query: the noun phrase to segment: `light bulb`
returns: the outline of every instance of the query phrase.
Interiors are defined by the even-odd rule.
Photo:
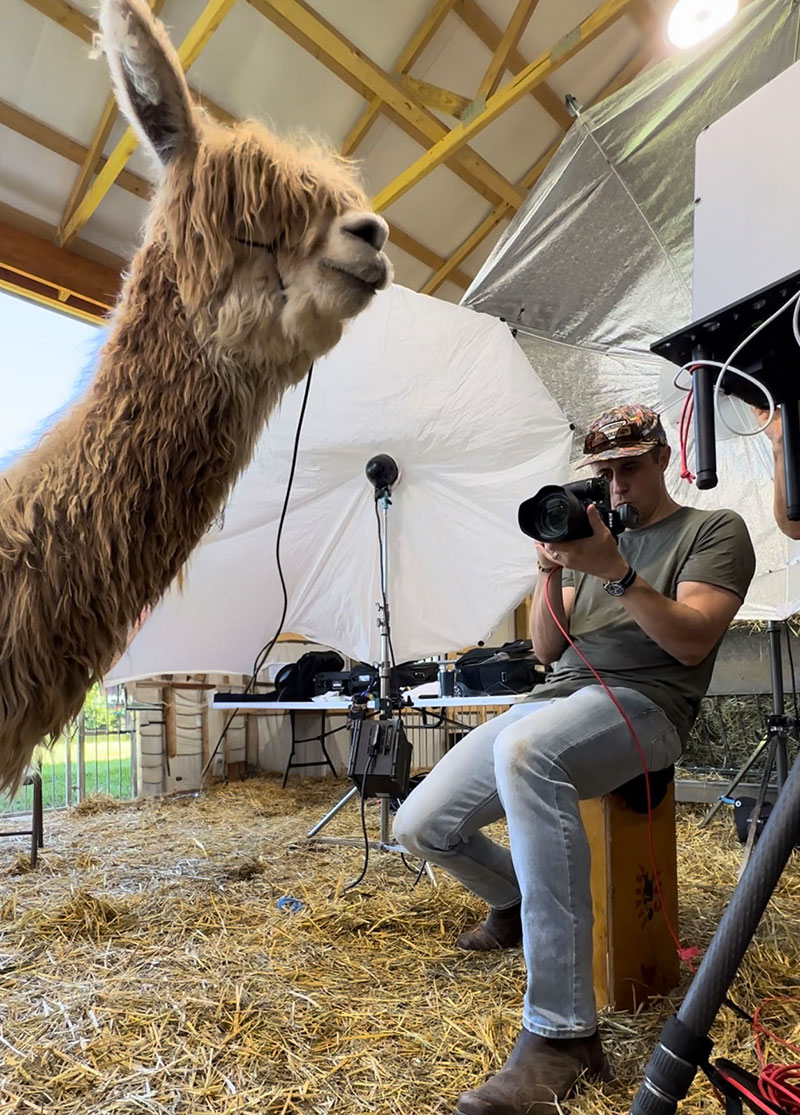
[[[678,0],[670,15],[667,27],[667,35],[670,41],[679,48],[687,48],[693,46],[714,34],[733,19],[738,9],[738,0]]]

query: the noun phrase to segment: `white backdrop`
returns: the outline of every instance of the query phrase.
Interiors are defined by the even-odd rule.
[[[394,456],[401,470],[389,513],[389,587],[394,651],[397,662],[457,648],[484,638],[531,589],[536,574],[533,543],[518,531],[517,506],[543,484],[566,479],[571,438],[568,423],[504,324],[494,318],[395,286],[385,292],[350,326],[339,345],[314,370],[280,554],[290,597],[285,627],[360,660],[375,661],[380,656],[376,606],[380,588],[374,492],[363,471],[369,458],[382,451]],[[168,672],[249,673],[257,651],[274,635],[282,603],[275,558],[275,542],[304,384],[287,394],[259,444],[253,462],[231,494],[222,529],[208,535],[188,563],[183,591],[172,588],[106,680],[116,682]]]

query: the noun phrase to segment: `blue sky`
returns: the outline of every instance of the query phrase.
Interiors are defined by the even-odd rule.
[[[83,321],[0,291],[0,465],[7,464],[9,458],[32,444],[54,415],[81,393],[103,334],[99,329]]]

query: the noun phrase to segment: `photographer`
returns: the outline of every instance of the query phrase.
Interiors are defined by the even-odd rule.
[[[781,532],[793,540],[800,540],[800,521],[789,520],[787,516],[787,506],[782,421],[780,409],[777,407],[773,419],[764,431],[769,439],[772,447],[774,466],[773,508],[775,520]],[[763,423],[769,412],[753,406],[754,412]]]
[[[528,976],[520,1036],[506,1064],[484,1085],[461,1096],[457,1110],[462,1115],[553,1115],[553,1097],[565,1097],[582,1075],[604,1076],[606,1065],[597,1027],[593,989],[590,854],[580,815],[578,801],[607,794],[643,771],[639,751],[619,711],[560,631],[547,606],[546,592],[562,625],[611,688],[633,725],[650,771],[668,768],[679,756],[709,682],[718,645],[747,591],[756,560],[744,522],[731,511],[706,512],[678,505],[666,491],[664,473],[671,454],[658,415],[644,406],[617,407],[592,423],[586,435],[584,464],[608,480],[612,505],[632,504],[639,512],[639,527],[621,534],[618,545],[592,505],[588,512],[593,534],[584,539],[537,547],[540,571],[534,597],[531,622],[534,650],[541,661],[554,664],[550,677],[527,700],[466,735],[410,794],[395,817],[395,836],[411,853],[437,864],[489,904],[487,919],[457,939],[462,949],[489,950],[523,944]],[[506,816],[511,851],[493,842],[480,830]]]

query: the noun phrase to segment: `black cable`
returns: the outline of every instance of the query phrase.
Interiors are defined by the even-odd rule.
[[[797,691],[791,641],[791,633],[788,621],[784,625],[792,684],[795,730],[797,729],[798,721],[798,695]]]
[[[361,872],[358,877],[346,885],[343,889],[346,892],[358,886],[364,878],[368,869],[369,859],[369,840],[366,826],[365,809],[366,797],[365,788],[369,774],[374,766],[378,754],[374,753],[370,757],[361,784],[361,806],[360,810],[362,830],[364,841],[364,860]]]
[[[255,658],[251,679],[245,692],[254,684],[258,673],[263,667],[267,658],[283,628],[288,608],[288,594],[280,557],[280,546],[284,523],[289,503],[296,467],[300,437],[310,390],[314,365],[312,364],[307,374],[305,390],[297,425],[288,480],[276,538],[276,563],[282,590],[283,600],[282,614],[274,636],[261,650]]]
[[[256,655],[250,680],[243,691],[244,694],[252,691],[258,675],[282,630],[288,608],[288,595],[280,557],[280,546],[283,528],[291,493],[296,466],[300,437],[306,409],[314,367],[312,362],[306,377],[306,385],[296,429],[289,475],[276,537],[276,562],[283,595],[283,603],[281,617],[276,631],[273,637]],[[230,715],[201,775],[201,782],[205,777],[239,709],[235,709]]]

